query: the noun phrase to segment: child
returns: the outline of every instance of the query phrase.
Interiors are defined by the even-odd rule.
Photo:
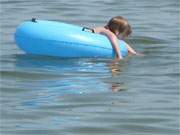
[[[123,59],[121,53],[119,46],[118,39],[118,38],[122,40],[123,40],[127,37],[132,33],[132,31],[131,27],[126,19],[120,16],[115,16],[117,17],[114,17],[110,20],[106,26],[102,27],[100,27],[94,28],[95,33],[97,33],[102,34],[107,36],[111,42],[112,46],[115,51],[116,55],[116,58],[119,60]],[[127,46],[126,44],[129,53],[132,54],[137,55],[141,55],[135,51],[132,47],[129,47],[131,46],[127,44]]]

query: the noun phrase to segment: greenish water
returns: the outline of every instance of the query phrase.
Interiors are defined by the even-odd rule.
[[[180,134],[180,115],[180,101],[179,94],[180,87],[179,83],[180,67],[179,59],[180,31],[180,5],[179,0],[157,0],[153,1],[133,0],[93,0],[89,1],[63,0],[56,0],[52,1],[44,0],[35,1],[21,0],[1,0],[1,4],[0,54],[0,82],[1,86],[0,93],[0,112],[1,110],[0,133],[3,135],[47,135],[88,135],[172,135],[176,135]],[[129,57],[117,64],[110,59],[95,59],[91,58],[65,59],[43,56],[28,55],[21,51],[16,45],[14,41],[14,33],[16,28],[22,21],[31,19],[33,17],[41,19],[61,21],[82,26],[94,27],[105,24],[110,18],[117,15],[121,15],[127,18],[133,27],[133,35],[127,42],[129,43],[140,52],[144,53],[145,57]]]

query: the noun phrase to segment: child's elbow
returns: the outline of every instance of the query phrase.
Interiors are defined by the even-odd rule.
[[[117,39],[117,37],[113,34],[109,33],[111,34],[108,34],[108,38],[112,41],[118,40]]]
[[[116,38],[115,34],[109,31],[104,31],[101,33],[105,35],[111,40],[116,40],[117,36]]]

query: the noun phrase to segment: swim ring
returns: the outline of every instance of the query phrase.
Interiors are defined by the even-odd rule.
[[[56,21],[38,20],[33,18],[32,20],[23,22],[23,23],[18,26],[15,33],[15,39],[16,43],[19,47],[20,48],[27,53],[31,54],[44,55],[52,56],[65,57],[108,57],[112,58],[116,55],[109,40],[106,36],[95,33],[91,29],[84,27],[74,25]],[[126,43],[124,41],[120,40],[119,39],[119,44],[121,51],[122,56],[124,57],[128,55],[128,51],[126,47]]]

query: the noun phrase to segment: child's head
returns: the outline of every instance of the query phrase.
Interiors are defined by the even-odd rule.
[[[112,32],[117,36],[118,36],[120,35],[122,39],[123,39],[129,36],[132,32],[132,31],[131,27],[126,19],[120,16],[115,16],[117,17],[114,17],[110,20],[106,26],[107,28],[108,26],[108,29]]]

